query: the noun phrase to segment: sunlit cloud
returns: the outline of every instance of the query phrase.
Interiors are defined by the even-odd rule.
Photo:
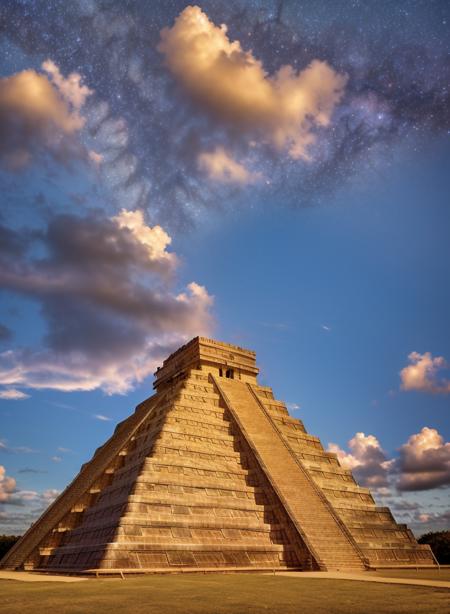
[[[18,170],[29,164],[38,153],[43,151],[62,161],[74,153],[79,154],[82,148],[79,143],[71,138],[76,133],[85,125],[85,119],[80,112],[86,98],[92,91],[81,85],[81,76],[75,73],[64,79],[56,65],[49,60],[43,64],[52,70],[50,80],[46,75],[30,69],[0,79],[0,162],[10,169]]]
[[[172,266],[176,265],[177,261],[175,254],[165,250],[171,244],[172,240],[168,233],[159,225],[152,227],[148,226],[145,222],[144,215],[141,210],[135,210],[133,211],[122,209],[118,215],[111,219],[117,224],[119,228],[130,232],[135,242],[143,246],[147,249],[150,260],[155,261],[167,261]]]
[[[449,366],[442,356],[433,357],[429,351],[422,354],[415,352],[411,352],[408,357],[410,364],[405,367],[400,371],[401,389],[407,391],[417,391],[440,394],[450,394],[450,379],[444,378],[439,378],[439,374],[442,370],[449,369]]]
[[[51,81],[66,102],[74,109],[79,112],[86,102],[87,97],[91,95],[93,91],[83,84],[81,75],[77,73],[70,73],[67,78],[63,77],[59,68],[51,59],[48,59],[42,63],[43,70],[48,73]]]
[[[261,61],[256,58],[251,51],[245,51],[239,41],[232,41],[228,38],[226,25],[216,26],[198,6],[188,6],[180,14],[171,28],[164,28],[161,32],[161,40],[158,49],[164,56],[167,67],[194,101],[219,121],[235,130],[246,133],[249,138],[256,138],[262,143],[269,143],[279,150],[285,150],[294,159],[309,158],[309,149],[315,140],[314,128],[328,126],[335,106],[343,96],[346,77],[336,72],[325,62],[314,60],[303,70],[297,71],[290,65],[282,66],[273,76],[267,73]]]
[[[0,390],[0,399],[9,400],[24,400],[31,397],[31,396],[21,391],[14,388],[8,388],[10,389]]]
[[[258,181],[262,178],[262,174],[258,172],[252,172],[243,164],[237,161],[222,147],[218,147],[210,152],[203,152],[198,155],[198,166],[207,176],[211,180],[216,181],[221,183],[225,183],[245,185],[254,183]]]

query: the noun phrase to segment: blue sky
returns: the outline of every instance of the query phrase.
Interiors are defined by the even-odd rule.
[[[230,66],[211,66],[206,77],[217,98],[202,90],[194,56],[185,64],[176,28],[192,28],[182,3],[156,3],[151,15],[137,3],[62,3],[6,2],[3,8],[10,24],[0,32],[3,60],[0,64],[0,154],[2,266],[0,320],[0,532],[20,534],[113,431],[115,424],[152,392],[152,372],[167,354],[189,338],[202,333],[256,350],[261,383],[270,387],[323,443],[338,452],[342,462],[417,533],[448,527],[450,357],[450,302],[448,61],[447,12],[444,2],[382,2],[377,12],[370,3],[339,3],[327,13],[315,3],[286,3],[279,17],[276,3],[251,2],[257,12],[236,16],[241,3],[202,3],[204,27],[225,44],[238,39],[255,71],[252,75],[266,97],[278,92],[273,75],[286,63],[299,73],[316,60],[324,61],[319,83],[286,78],[291,91],[318,98],[305,115],[283,111],[287,97],[268,110],[255,95],[252,105],[262,114],[254,120],[240,95],[241,55],[231,56]],[[220,90],[232,69],[235,89],[229,97]],[[43,112],[32,99],[31,86],[39,86]],[[229,25],[226,35],[215,29],[220,22]],[[261,60],[267,72],[259,73],[254,58]]]

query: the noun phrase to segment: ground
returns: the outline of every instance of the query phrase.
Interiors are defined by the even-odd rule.
[[[450,582],[450,567],[444,567],[439,570],[435,569],[428,570],[424,569],[418,570],[386,570],[371,572],[369,573],[378,576],[385,577],[415,579],[433,580]]]
[[[131,577],[124,579],[93,579],[82,582],[69,584],[45,582],[20,582],[12,580],[0,580],[0,614],[122,614],[257,614],[269,612],[273,614],[440,614],[448,610],[450,597],[448,590],[418,586],[408,586],[340,580],[239,574],[221,575],[188,575]]]

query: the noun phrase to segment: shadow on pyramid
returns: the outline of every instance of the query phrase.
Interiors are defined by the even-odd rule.
[[[357,485],[350,471],[341,467],[335,454],[324,450],[318,438],[308,434],[301,421],[290,417],[283,402],[275,400],[271,389],[258,385],[254,352],[199,336],[172,354],[156,372],[155,394],[138,406],[133,414],[117,426],[113,435],[81,469],[78,475],[0,562],[0,568],[75,573],[137,573],[183,571],[337,570],[435,565],[429,546],[419,545],[406,525],[397,524],[387,507],[377,507],[368,489]]]

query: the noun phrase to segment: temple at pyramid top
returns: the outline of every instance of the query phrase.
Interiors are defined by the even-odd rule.
[[[430,548],[419,544],[406,525],[397,523],[388,508],[377,506],[369,489],[357,484],[350,470],[341,466],[336,454],[324,450],[319,438],[308,433],[301,420],[290,416],[284,402],[277,400],[270,387],[258,385],[255,353],[241,347],[198,336],[169,356],[155,374],[155,393],[138,405],[128,418],[119,423],[109,440],[97,449],[75,478],[0,562],[0,568],[79,573],[133,573],[187,571],[304,570],[362,570],[380,567],[431,566],[435,565]]]
[[[185,378],[190,369],[198,369],[216,376],[257,384],[256,377],[259,371],[256,365],[256,355],[253,351],[234,345],[203,337],[196,337],[173,353],[164,361],[162,366],[156,372],[153,387],[159,391]]]

